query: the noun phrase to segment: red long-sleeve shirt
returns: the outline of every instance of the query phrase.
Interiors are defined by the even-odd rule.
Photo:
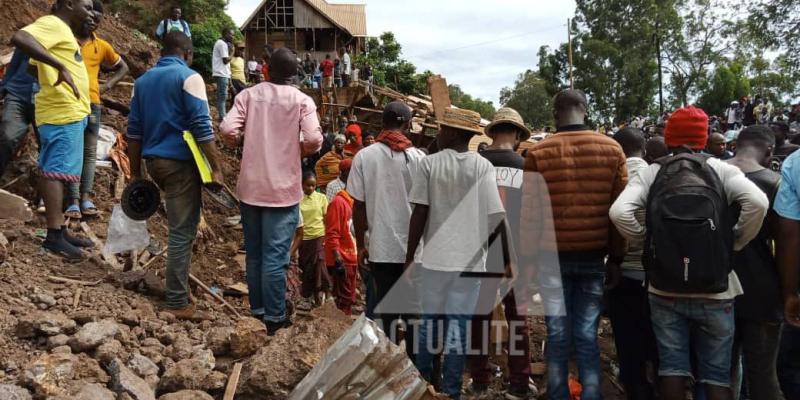
[[[334,251],[338,251],[342,259],[346,265],[357,265],[357,252],[354,240],[350,232],[350,227],[352,216],[353,199],[344,189],[336,195],[329,205],[325,219],[325,251],[326,265],[330,267],[334,266],[336,260],[334,255]]]

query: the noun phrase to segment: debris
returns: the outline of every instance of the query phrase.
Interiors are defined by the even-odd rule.
[[[224,388],[227,377],[223,374],[217,371],[213,371],[205,366],[202,361],[195,359],[185,359],[178,362],[166,370],[159,383],[159,392],[174,392],[187,389],[190,390],[212,390]]]
[[[266,328],[263,322],[254,318],[246,317],[239,320],[230,336],[230,343],[231,355],[236,358],[241,358],[249,356],[255,353],[258,349],[262,348],[267,341],[268,337]]]
[[[73,309],[77,309],[77,308],[80,303],[80,299],[82,292],[82,288],[78,287],[75,292],[72,307]]]
[[[194,390],[183,390],[178,392],[167,394],[158,398],[158,400],[213,400],[214,398],[210,395],[202,391]]]
[[[104,244],[96,235],[91,229],[87,223],[81,221],[80,225],[82,229],[89,237],[95,244],[100,249],[104,248]],[[101,250],[101,255],[105,261],[109,263],[114,269],[120,271],[124,269],[118,262],[113,254],[109,254]]]
[[[227,288],[233,291],[239,292],[240,293],[244,295],[248,295],[249,293],[248,285],[240,282],[230,285],[228,285]]]
[[[74,368],[75,358],[72,354],[66,353],[44,354],[31,362],[22,374],[21,383],[27,387],[31,388],[37,396],[46,397],[63,395],[67,394],[66,388],[68,383],[72,380],[75,374]]]
[[[547,370],[546,363],[542,362],[537,362],[535,363],[531,363],[530,366],[531,371],[531,375],[536,376],[543,376],[545,375]]]
[[[234,328],[230,327],[212,327],[205,336],[205,344],[212,352],[216,356],[221,356],[230,353],[231,349],[231,338]]]
[[[87,384],[81,385],[81,389],[76,393],[68,397],[72,400],[115,400],[116,398],[113,392],[110,391],[103,386],[96,383],[91,383]]]
[[[107,340],[116,336],[119,332],[119,326],[112,320],[104,320],[97,322],[90,322],[84,325],[72,338],[69,343],[70,347],[77,353],[94,349]]]
[[[224,298],[217,294],[213,291],[200,280],[190,273],[189,277],[193,282],[199,286],[213,297],[222,303],[223,306],[231,311],[236,317],[238,320],[243,317],[238,313],[236,309],[229,304]]]
[[[28,206],[28,201],[22,197],[2,189],[0,189],[0,219],[14,219],[26,222],[31,220],[33,216],[32,212]]]
[[[61,334],[69,334],[75,331],[77,325],[75,321],[67,317],[63,313],[57,312],[36,312],[21,317],[18,322],[16,328],[16,333],[17,337],[25,339],[33,338],[39,335],[50,336],[55,336]]]
[[[297,386],[290,395],[289,400],[319,399],[348,397],[363,398],[421,399],[425,395],[428,385],[408,358],[404,350],[392,343],[374,322],[362,315],[350,328],[328,351],[323,358]]]
[[[121,394],[127,394],[135,400],[155,400],[155,394],[152,388],[142,379],[125,366],[120,359],[114,359],[107,365],[112,378],[111,387],[117,392]]]
[[[242,363],[236,363],[233,368],[233,370],[228,381],[224,395],[222,400],[233,400],[235,395],[239,380],[242,369]]]
[[[29,392],[23,388],[15,385],[7,384],[0,384],[0,399],[11,400],[31,400],[32,398]]]
[[[110,340],[103,343],[96,349],[95,354],[95,358],[101,362],[108,363],[117,358],[122,358],[122,354],[124,351],[122,344],[117,340]]]
[[[101,283],[103,279],[92,282],[77,280],[66,278],[55,276],[48,276],[48,280],[58,283],[62,283],[75,284],[85,286],[95,286]]]

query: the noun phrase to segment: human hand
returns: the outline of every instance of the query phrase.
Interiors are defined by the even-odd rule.
[[[74,82],[70,73],[63,64],[58,70],[58,77],[54,85],[57,86],[63,83],[67,84],[72,90],[76,98],[80,99],[80,93],[77,87]]]
[[[358,264],[360,268],[366,271],[370,271],[369,261],[368,263],[369,255],[368,250],[364,248],[360,249],[358,249]]]
[[[243,136],[238,134],[234,135],[221,135],[224,144],[229,147],[236,148],[241,147],[243,144]]]

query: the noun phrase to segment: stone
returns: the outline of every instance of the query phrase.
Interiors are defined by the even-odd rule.
[[[57,303],[56,299],[52,295],[44,293],[34,293],[29,296],[30,299],[34,304],[41,305],[43,304],[49,307],[55,306]]]
[[[167,370],[161,378],[159,385],[159,392],[176,392],[182,390],[201,390],[206,391],[220,389],[224,387],[227,379],[226,375],[206,368],[200,360],[192,359],[185,359],[178,362]]]
[[[74,368],[75,379],[80,379],[92,383],[98,383],[107,384],[110,379],[107,373],[100,365],[97,360],[90,357],[86,353],[81,353],[76,356],[77,358]]]
[[[189,340],[186,336],[182,335],[177,337],[171,346],[171,350],[167,353],[173,360],[179,361],[184,359],[191,358],[194,353],[194,347],[193,342]]]
[[[220,356],[228,354],[231,351],[230,346],[231,336],[234,330],[232,327],[212,327],[205,336],[205,344],[212,352],[214,356]]]
[[[236,358],[243,358],[252,355],[266,344],[268,338],[266,328],[263,322],[257,319],[246,317],[238,321],[235,326],[234,330],[231,335],[230,341],[231,355]]]
[[[97,322],[90,322],[81,327],[69,343],[70,347],[76,352],[83,352],[91,350],[97,347],[101,344],[119,334],[119,326],[112,320],[104,320]]]
[[[140,354],[134,354],[128,362],[128,367],[135,373],[142,378],[146,378],[147,376],[156,375],[159,373],[159,368],[153,361],[146,357]]]
[[[25,389],[21,387],[15,385],[7,384],[0,384],[0,399],[9,400],[31,400],[32,398],[30,393]]]
[[[111,377],[111,387],[115,392],[128,395],[134,400],[155,400],[155,393],[148,383],[142,379],[127,367],[123,363],[120,359],[114,359],[109,363],[107,367]]]
[[[74,379],[74,368],[75,358],[72,354],[56,353],[54,354],[48,354],[38,357],[29,364],[20,377],[21,384],[33,390],[38,397],[53,397],[67,394],[67,384]]]
[[[30,221],[34,215],[28,206],[28,201],[22,197],[2,189],[0,189],[0,219],[14,219],[25,222]]]
[[[60,312],[35,312],[30,314],[22,316],[19,320],[16,327],[16,335],[20,338],[27,339],[35,337],[39,335],[50,336],[55,336],[61,334],[68,334],[74,332],[77,325],[76,322]]]
[[[124,349],[122,345],[119,341],[115,340],[111,340],[102,344],[96,349],[95,354],[95,358],[104,363],[107,363],[111,361],[116,358],[121,358]]]
[[[72,348],[67,345],[62,345],[64,346],[59,346],[52,349],[51,348],[51,353],[56,354],[71,354],[72,352]]]
[[[200,347],[196,347],[194,352],[191,358],[201,361],[205,367],[212,370],[215,369],[216,361],[214,356],[211,350]]]
[[[87,384],[81,385],[81,389],[76,393],[69,397],[74,400],[116,400],[115,394],[103,386],[95,383]]]
[[[215,400],[212,396],[204,392],[195,390],[183,390],[178,392],[166,394],[158,398],[158,400]]]
[[[67,346],[70,339],[68,335],[60,334],[58,335],[49,337],[47,340],[47,345],[48,349],[52,349],[63,346]]]

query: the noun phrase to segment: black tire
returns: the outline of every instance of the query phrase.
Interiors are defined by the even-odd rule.
[[[121,206],[124,213],[133,220],[142,221],[147,219],[156,213],[161,204],[160,191],[158,187],[152,181],[139,179],[132,182],[127,186],[123,192],[121,199]]]

